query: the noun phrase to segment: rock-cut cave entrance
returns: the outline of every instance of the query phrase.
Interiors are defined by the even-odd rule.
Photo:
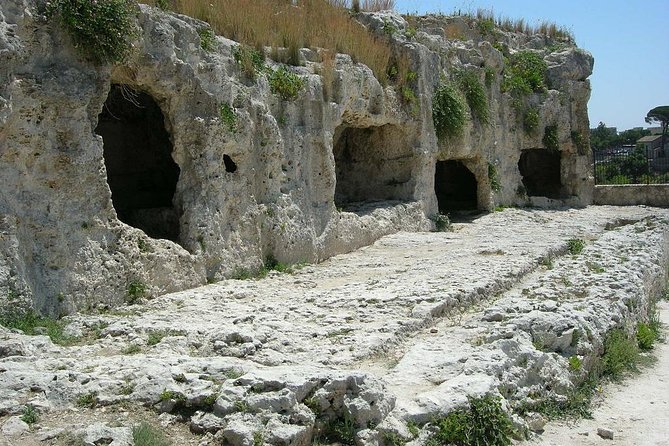
[[[542,149],[527,149],[522,150],[518,166],[522,178],[522,182],[528,196],[541,196],[554,199],[561,198],[562,191],[561,174],[561,154],[559,151]]]
[[[96,133],[102,136],[104,143],[104,159],[107,172],[107,180],[112,193],[112,201],[119,219],[125,223],[142,230],[150,237],[177,241],[179,234],[179,220],[173,201],[180,170],[172,158],[172,144],[165,126],[163,113],[154,99],[146,93],[137,91],[122,85],[113,85],[99,117]]]
[[[396,125],[387,124],[382,126],[358,127],[343,124],[335,130],[333,149],[335,164],[336,183],[334,200],[337,207],[349,210],[359,210],[361,206],[376,207],[393,202],[405,202],[413,200],[415,182],[412,173],[417,163],[413,148],[409,142],[406,132]]]
[[[446,214],[453,211],[478,210],[478,184],[475,176],[465,165],[462,160],[446,160],[444,161],[437,161],[435,171],[435,192],[438,204],[439,212]]]

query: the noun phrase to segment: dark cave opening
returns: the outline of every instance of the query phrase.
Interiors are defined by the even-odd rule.
[[[556,199],[562,197],[561,168],[561,155],[560,151],[541,149],[528,149],[522,150],[518,166],[522,178],[522,182],[528,196],[539,196]]]
[[[180,171],[179,167],[172,158],[172,145],[160,107],[150,95],[122,85],[113,85],[98,119],[96,133],[102,136],[104,143],[104,159],[107,172],[107,180],[112,193],[112,201],[119,219],[125,223],[142,230],[150,237],[177,241],[179,236],[179,217],[173,202]]]
[[[362,127],[353,127],[343,124],[335,130],[333,149],[335,162],[336,183],[334,200],[336,206],[346,209],[354,208],[359,205],[380,205],[384,202],[405,202],[413,200],[415,181],[411,176],[416,163],[416,158],[405,134],[400,127],[388,124],[382,126]]]
[[[225,154],[223,156],[223,160],[225,169],[227,173],[232,173],[236,172],[237,168],[236,164],[229,155]]]
[[[438,203],[439,212],[445,214],[452,211],[473,210],[478,210],[478,184],[474,174],[459,160],[446,160],[444,161],[437,161],[435,171],[435,191]]]

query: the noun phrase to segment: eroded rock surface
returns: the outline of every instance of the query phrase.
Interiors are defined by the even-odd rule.
[[[67,316],[68,332],[82,336],[81,345],[56,347],[46,336],[30,337],[2,330],[0,348],[0,411],[3,423],[29,403],[39,410],[42,422],[16,437],[29,446],[48,433],[81,432],[97,422],[131,427],[138,417],[155,418],[182,444],[252,444],[260,437],[267,445],[331,443],[336,439],[323,434],[333,427],[349,427],[359,445],[382,445],[397,437],[421,446],[429,435],[433,418],[467,404],[468,396],[500,395],[509,410],[546,399],[562,399],[581,381],[602,350],[604,337],[612,328],[632,329],[647,317],[648,303],[665,289],[669,259],[669,211],[652,208],[591,207],[579,210],[550,211],[509,209],[455,225],[453,233],[400,233],[385,237],[370,246],[288,274],[273,273],[261,280],[231,280],[129,306],[118,312]],[[542,421],[530,413],[526,419],[516,417],[517,430],[538,429]],[[586,248],[579,254],[568,254],[568,239],[583,239]],[[569,369],[569,357],[579,357],[582,369]],[[417,438],[408,428],[409,422],[423,430]]]
[[[138,294],[160,295],[257,270],[270,256],[286,263],[319,261],[369,244],[389,233],[426,230],[433,224],[427,219],[454,204],[439,197],[458,196],[464,187],[470,208],[489,211],[497,205],[583,205],[591,202],[590,156],[574,135],[588,134],[587,105],[592,56],[567,42],[499,31],[483,37],[474,22],[459,18],[429,17],[417,19],[415,37],[408,37],[410,25],[396,13],[360,14],[357,18],[407,59],[414,78],[406,95],[392,85],[381,85],[369,68],[339,53],[327,81],[320,50],[301,49],[302,66],[286,68],[304,79],[305,85],[295,100],[285,100],[271,90],[266,73],[250,78],[233,57],[240,44],[217,36],[210,52],[202,48],[199,33],[207,24],[141,4],[137,15],[138,35],[131,58],[122,64],[95,66],[82,57],[55,21],[44,18],[30,0],[5,0],[0,7],[0,201],[0,298],[53,315],[115,307]],[[472,70],[485,86],[490,118],[485,126],[467,115],[463,137],[441,142],[436,139],[432,117],[432,96],[444,77],[454,79],[461,70]],[[522,50],[533,51],[547,62],[548,90],[524,98],[536,113],[536,133],[523,132],[523,114],[516,99],[502,89],[506,56]],[[539,177],[554,179],[547,191],[528,189]],[[543,135],[552,127],[555,147],[545,148]],[[441,171],[468,178],[463,187]],[[267,70],[276,70],[281,65],[267,58]],[[455,26],[458,38],[448,33]]]

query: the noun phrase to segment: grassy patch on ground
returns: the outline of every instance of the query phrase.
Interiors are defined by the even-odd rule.
[[[7,328],[20,330],[25,334],[30,336],[39,335],[47,335],[55,344],[68,346],[76,342],[76,338],[67,336],[64,332],[65,323],[60,320],[44,317],[31,310],[23,311],[11,312],[0,316],[0,325]]]
[[[557,399],[548,398],[539,400],[535,403],[520,405],[515,411],[522,414],[529,412],[536,412],[541,413],[550,419],[581,418],[591,418],[591,403],[594,395],[605,381],[619,381],[631,373],[639,371],[639,367],[650,363],[654,358],[641,354],[642,344],[649,349],[658,337],[649,324],[642,323],[637,326],[636,335],[632,336],[622,329],[613,329],[608,333],[604,342],[604,353],[598,362],[593,365],[585,379],[563,398]],[[575,372],[581,369],[582,362],[571,357],[569,361],[570,370]]]
[[[146,422],[143,422],[133,428],[132,432],[133,440],[135,446],[171,446],[172,444],[164,435],[162,430]]]

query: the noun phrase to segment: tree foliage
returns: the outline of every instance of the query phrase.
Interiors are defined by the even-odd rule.
[[[659,123],[662,129],[662,134],[661,147],[664,148],[666,140],[669,121],[669,105],[659,106],[652,109],[648,112],[645,121],[650,124],[655,123]]]
[[[669,120],[669,106],[659,106],[650,110],[647,114],[645,119],[647,123],[651,124],[655,123],[659,123],[663,129],[663,133],[666,133]]]
[[[593,150],[601,150],[615,147],[619,147],[623,145],[634,145],[641,137],[650,135],[650,131],[646,129],[636,128],[623,131],[618,133],[615,128],[607,127],[605,123],[600,122],[596,128],[590,130],[590,144]]]

